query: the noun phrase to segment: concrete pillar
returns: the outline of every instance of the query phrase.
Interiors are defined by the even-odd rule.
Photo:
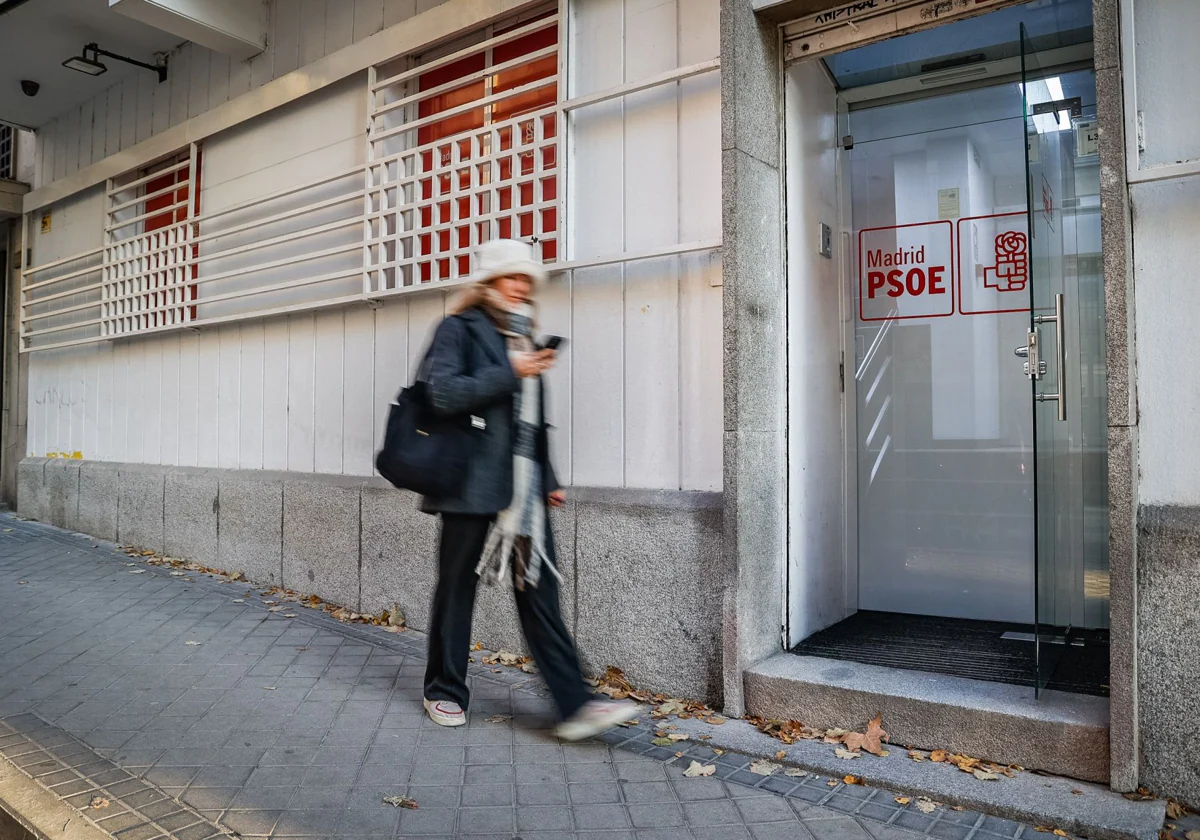
[[[724,450],[723,597],[722,623],[724,707],[728,714],[744,713],[742,674],[745,668],[779,651],[781,640],[786,521],[786,342],[781,129],[782,106],[779,32],[775,24],[758,19],[749,0],[721,0],[723,223]]]

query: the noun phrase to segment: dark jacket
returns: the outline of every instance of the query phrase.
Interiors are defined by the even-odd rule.
[[[433,411],[446,416],[471,415],[482,419],[485,426],[479,433],[475,451],[469,463],[462,491],[454,498],[424,497],[421,510],[430,513],[445,513],[493,515],[507,508],[512,500],[514,440],[514,396],[521,385],[510,364],[505,340],[482,311],[473,309],[445,319],[437,329],[427,358],[425,379]],[[545,420],[545,387],[541,388],[543,425],[538,437],[538,451],[543,470],[543,490],[547,494],[559,488],[550,459]]]

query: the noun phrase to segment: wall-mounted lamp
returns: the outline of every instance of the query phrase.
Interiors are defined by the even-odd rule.
[[[63,66],[93,76],[101,75],[107,71],[106,65],[99,61],[99,57],[103,56],[156,72],[160,83],[167,79],[167,67],[165,62],[153,65],[100,49],[96,43],[90,43],[84,46],[80,56],[72,57],[62,62]]]

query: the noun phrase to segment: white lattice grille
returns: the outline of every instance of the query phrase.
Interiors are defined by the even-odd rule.
[[[459,280],[470,274],[470,252],[482,242],[497,238],[519,238],[538,243],[546,262],[558,259],[560,126],[557,15],[546,14],[535,20],[485,32],[483,41],[372,84],[364,250],[364,290],[367,294],[428,283]]]
[[[11,180],[15,179],[15,130],[10,126],[0,124],[0,178]]]
[[[100,335],[112,336],[187,323],[194,317],[195,307],[198,246],[194,241],[198,233],[192,220],[199,202],[195,198],[198,151],[195,147],[149,169],[110,182],[106,195],[107,211],[100,313]]]

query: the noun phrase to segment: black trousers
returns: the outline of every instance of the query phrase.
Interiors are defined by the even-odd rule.
[[[428,661],[424,684],[425,699],[453,701],[466,710],[469,704],[469,692],[466,682],[473,612],[478,581],[476,570],[493,517],[443,514],[439,556],[439,574],[433,602],[429,634]],[[550,571],[543,570],[537,587],[514,590],[519,618],[528,647],[564,719],[572,715],[592,697],[584,683],[574,643],[563,621],[560,607],[558,581]],[[551,560],[555,562],[553,543],[547,522],[546,548]]]

